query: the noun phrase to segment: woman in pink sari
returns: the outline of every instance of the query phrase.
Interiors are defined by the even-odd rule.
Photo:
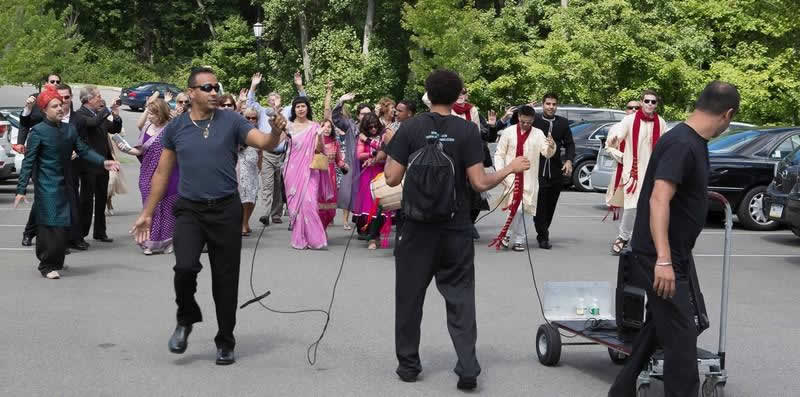
[[[319,211],[322,224],[325,229],[333,222],[336,214],[338,194],[336,187],[336,182],[337,176],[336,169],[339,168],[345,174],[350,170],[344,159],[344,155],[331,120],[327,119],[322,122],[320,130],[323,141],[323,152],[328,158],[328,173],[327,177],[331,179],[331,184],[334,188],[332,198],[328,199],[320,198],[319,207]]]
[[[334,188],[327,170],[321,171],[310,167],[315,153],[322,153],[324,148],[319,124],[312,121],[312,113],[310,103],[306,97],[298,97],[293,101],[291,110],[290,123],[287,129],[290,138],[289,147],[284,174],[285,187],[292,233],[291,240],[292,247],[296,249],[321,249],[327,247],[327,236],[319,212],[319,202],[331,200],[334,194]]]

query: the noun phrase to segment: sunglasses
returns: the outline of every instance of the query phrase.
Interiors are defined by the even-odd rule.
[[[66,96],[62,96],[62,99],[65,100],[70,100],[71,98],[72,97],[68,95]]]
[[[629,110],[636,110],[640,109],[640,106],[627,106],[626,108]]]
[[[59,80],[49,80],[49,83],[52,84],[60,84],[61,81]]]
[[[233,108],[234,106],[234,104],[232,103],[224,103],[220,106],[223,107],[229,107]]]
[[[659,102],[656,100],[645,99],[642,101],[646,104],[656,104]]]
[[[202,85],[189,87],[194,89],[195,88],[205,92],[210,92],[213,90],[219,93],[221,88],[219,84],[212,84],[208,83]]]
[[[177,101],[178,104],[187,104],[190,102],[187,100],[185,101]]]
[[[248,116],[250,117],[246,117],[245,116],[246,120],[251,121],[257,121],[258,119],[258,117]]]

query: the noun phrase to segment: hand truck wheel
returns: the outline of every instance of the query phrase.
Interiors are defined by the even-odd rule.
[[[610,348],[608,348],[609,357],[614,364],[620,365],[624,365],[628,358],[628,355],[625,354],[617,351]]]
[[[716,382],[707,377],[704,381],[702,385],[702,397],[724,397],[724,392],[725,382]]]
[[[637,389],[637,397],[647,397],[650,388],[650,384],[649,383],[646,383],[639,385]]]
[[[538,329],[536,337],[536,347],[537,353],[540,363],[546,366],[554,366],[559,362],[562,347],[560,335],[557,329],[553,326],[549,324],[542,324]]]

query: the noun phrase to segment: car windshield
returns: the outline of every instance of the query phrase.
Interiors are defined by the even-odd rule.
[[[137,86],[133,89],[136,90],[141,91],[145,91],[151,89],[153,86],[153,84],[143,84],[138,86]]]
[[[725,133],[712,141],[708,145],[708,149],[710,153],[729,153],[734,152],[746,145],[751,141],[764,134],[764,131],[754,130],[738,130]]]

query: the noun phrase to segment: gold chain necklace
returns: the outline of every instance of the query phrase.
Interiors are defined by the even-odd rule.
[[[190,115],[190,119],[195,126],[199,129],[203,131],[203,139],[207,139],[209,135],[209,128],[210,128],[213,121],[214,113],[215,112],[212,112],[208,125],[204,128],[200,127],[195,121],[195,120],[191,119]]]

